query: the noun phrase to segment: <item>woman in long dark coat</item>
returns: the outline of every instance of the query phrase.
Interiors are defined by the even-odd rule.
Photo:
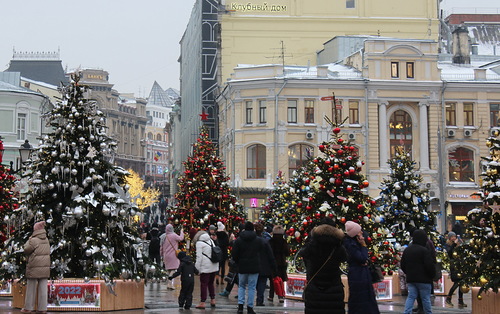
[[[311,233],[311,239],[299,253],[305,261],[308,284],[304,292],[305,308],[305,313],[310,314],[329,313],[327,314],[341,313],[345,313],[344,294],[344,290],[341,278],[340,264],[347,259],[346,252],[342,244],[342,240],[344,236],[342,231],[328,224],[323,224],[314,228]]]
[[[348,310],[349,314],[354,314],[358,313],[367,314],[379,314],[379,311],[371,278],[371,274],[368,267],[368,250],[366,246],[362,230],[360,225],[349,220],[345,225],[347,235],[344,239],[344,245],[348,255],[348,281],[349,289]]]
[[[276,263],[277,276],[281,277],[284,282],[288,280],[287,273],[287,263],[286,259],[290,254],[290,250],[286,240],[284,237],[284,230],[281,225],[277,225],[273,227],[273,232],[272,238],[268,241],[271,246]],[[274,288],[271,283],[270,288],[268,301],[273,301],[274,295]],[[284,297],[278,296],[279,302],[284,304]]]

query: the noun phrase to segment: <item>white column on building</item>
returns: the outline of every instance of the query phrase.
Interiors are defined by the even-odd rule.
[[[388,137],[387,131],[388,133],[387,110],[387,102],[380,102],[379,105],[379,153],[380,169],[387,169],[388,152],[389,148]]]
[[[427,102],[419,102],[419,118],[418,125],[419,123],[420,151],[420,170],[429,170],[429,152],[428,127]]]

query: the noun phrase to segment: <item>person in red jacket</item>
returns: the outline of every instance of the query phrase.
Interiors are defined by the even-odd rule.
[[[27,257],[26,275],[27,281],[26,293],[24,307],[21,311],[23,313],[31,313],[35,311],[35,297],[37,296],[37,308],[36,313],[47,313],[47,287],[48,279],[50,276],[50,245],[46,234],[45,225],[45,221],[41,221],[34,224],[34,230],[32,235],[26,243],[24,247],[24,253]]]

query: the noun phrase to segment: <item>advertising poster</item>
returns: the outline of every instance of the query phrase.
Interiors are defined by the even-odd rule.
[[[445,283],[444,276],[440,276],[442,277],[437,281],[435,281],[433,282],[434,288],[434,293],[437,294],[444,294],[445,292],[445,286],[444,281]]]
[[[374,289],[377,301],[378,300],[392,300],[392,278],[387,279],[387,278],[382,281],[378,283],[373,284]]]
[[[286,297],[295,298],[301,299],[306,281],[306,277],[305,276],[295,275],[288,275],[288,281],[285,281],[285,295]]]
[[[10,282],[6,281],[0,281],[0,296],[10,296],[12,293],[12,287]]]
[[[48,297],[48,308],[55,308],[68,307],[75,308],[79,307],[86,308],[100,308],[100,283],[55,283],[53,284],[49,283],[48,286],[49,290]]]

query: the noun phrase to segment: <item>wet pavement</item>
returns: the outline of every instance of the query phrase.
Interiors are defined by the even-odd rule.
[[[176,286],[175,290],[168,290],[165,282],[149,283],[145,286],[145,309],[113,311],[111,313],[124,314],[141,314],[146,313],[150,314],[163,313],[236,313],[237,305],[237,300],[235,297],[237,293],[237,287],[236,285],[229,297],[222,297],[217,294],[224,290],[225,285],[216,285],[216,307],[212,308],[208,307],[204,310],[193,308],[199,303],[200,299],[199,281],[197,279],[193,296],[193,307],[189,310],[179,309],[177,299],[181,286]],[[265,292],[265,306],[254,307],[255,313],[274,313],[278,314],[291,313],[304,313],[304,303],[299,300],[285,299],[285,303],[279,303],[275,296],[274,302],[267,301],[268,291]],[[464,300],[468,307],[464,309],[452,308],[446,308],[445,303],[445,296],[436,296],[432,308],[434,314],[439,313],[471,313],[471,293],[464,294]],[[406,297],[398,295],[394,295],[392,301],[379,301],[379,308],[382,313],[403,313]],[[20,309],[12,308],[12,297],[0,297],[0,313],[4,314],[21,313]],[[453,298],[453,303],[457,302],[456,294]],[[69,312],[52,312],[47,313],[71,313]],[[176,280],[176,285],[181,285],[180,281]],[[83,313],[102,313],[100,312],[86,312]]]

